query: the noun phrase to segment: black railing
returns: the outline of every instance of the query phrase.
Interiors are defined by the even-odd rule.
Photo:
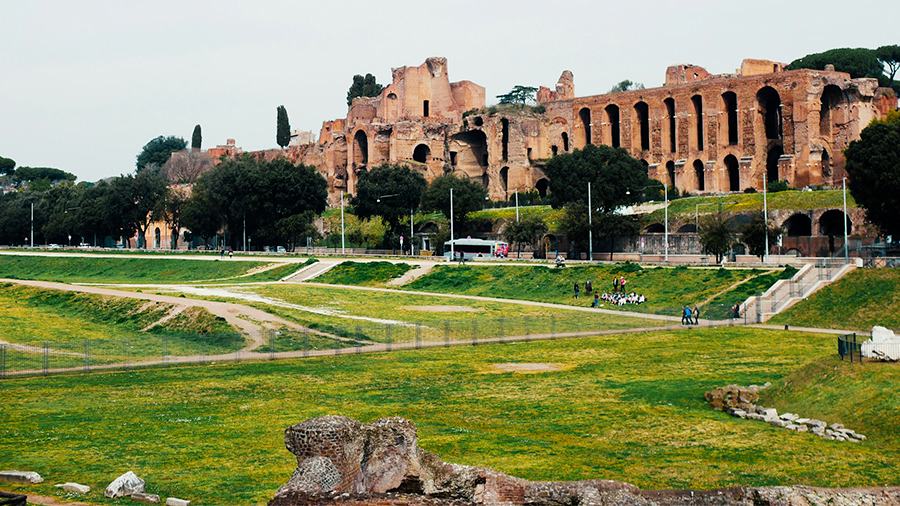
[[[27,502],[27,498],[25,495],[17,494],[10,493],[0,492],[0,506],[26,506]]]
[[[858,342],[856,333],[851,334],[840,335],[837,342],[838,346],[838,353],[842,360],[845,360],[845,356],[851,363],[855,360],[862,364],[863,357],[862,356],[861,343]]]

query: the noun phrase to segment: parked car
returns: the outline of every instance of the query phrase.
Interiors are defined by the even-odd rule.
[[[276,251],[278,253],[286,253],[286,250],[284,246],[277,246]]]

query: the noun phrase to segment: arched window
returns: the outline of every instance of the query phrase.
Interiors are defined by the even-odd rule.
[[[704,164],[700,159],[693,161],[693,166],[696,179],[697,183],[697,189],[700,191],[705,191],[705,177]]]
[[[569,140],[568,135],[566,132],[562,132],[561,137],[562,142],[563,146],[563,151],[568,153],[569,149]]]
[[[812,236],[812,220],[808,215],[801,213],[797,213],[788,218],[783,224],[782,226],[785,230],[786,235],[790,237],[808,236]]]
[[[535,187],[541,198],[546,197],[548,192],[549,182],[546,178],[542,178],[536,182]]]
[[[695,141],[695,145],[698,151],[704,151],[703,119],[703,100],[701,95],[694,95],[691,100],[694,110]]]
[[[500,171],[500,177],[502,185],[502,188],[508,200],[508,179],[509,167],[503,167]]]
[[[508,155],[509,133],[509,120],[504,117],[501,121],[502,133],[502,161],[508,161]]]
[[[778,159],[784,154],[783,149],[781,146],[776,145],[771,148],[767,154],[766,169],[766,176],[769,183],[779,180],[779,174]]]
[[[650,149],[649,108],[648,104],[642,101],[634,105],[635,121],[636,127],[634,131],[639,140],[640,150],[645,151]]]
[[[667,175],[668,179],[666,183],[667,186],[675,186],[675,165],[673,161],[668,161],[666,164]]]
[[[615,148],[620,147],[620,127],[619,106],[610,103],[605,109],[607,117],[607,122],[610,126],[610,145]]]
[[[778,140],[782,139],[782,112],[780,96],[774,88],[768,86],[761,89],[757,94],[757,102],[759,114],[763,117],[764,121],[766,138],[772,140]]]
[[[362,130],[358,130],[354,137],[356,148],[354,151],[354,165],[359,166],[366,165],[368,162],[368,141],[366,133]]]
[[[579,117],[584,134],[585,138],[585,145],[592,144],[591,127],[591,113],[590,109],[585,107],[579,111]]]
[[[675,102],[673,98],[668,98],[664,100],[666,108],[668,120],[668,125],[667,136],[669,143],[670,152],[675,153],[677,145],[676,141],[677,135],[676,123]]]
[[[413,154],[413,160],[422,163],[426,163],[430,155],[430,148],[424,144],[420,144],[415,147]]]
[[[722,94],[723,106],[727,117],[725,123],[727,133],[726,137],[729,145],[738,145],[738,120],[737,97],[734,92],[729,91]]]
[[[729,191],[734,192],[740,191],[740,179],[739,164],[737,159],[734,155],[729,155],[724,159],[729,183]]]

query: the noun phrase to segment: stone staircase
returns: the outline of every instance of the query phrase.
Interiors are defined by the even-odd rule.
[[[748,322],[763,323],[773,316],[783,311],[827,285],[837,280],[858,267],[858,263],[844,263],[843,259],[838,260],[828,259],[819,259],[812,263],[805,264],[791,279],[778,281],[762,294],[748,298],[740,307]]]
[[[301,282],[308,281],[316,277],[329,270],[340,263],[342,261],[334,260],[321,260],[284,278],[280,281],[291,282]]]

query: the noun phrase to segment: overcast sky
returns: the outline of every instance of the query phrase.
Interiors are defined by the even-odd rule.
[[[12,158],[20,165],[58,167],[87,182],[132,171],[142,146],[158,135],[178,135],[189,141],[194,125],[202,126],[204,149],[234,138],[246,151],[275,147],[276,106],[286,106],[292,128],[318,132],[322,121],[346,116],[346,92],[354,74],[373,73],[380,84],[389,84],[392,67],[420,65],[429,56],[447,56],[450,81],[470,80],[485,87],[488,104],[517,84],[553,87],[564,69],[574,72],[576,96],[599,94],[625,78],[660,87],[668,64],[695,63],[714,73],[733,72],[745,57],[789,62],[806,54],[837,47],[876,47],[900,42],[884,26],[886,12],[873,5],[833,0],[809,1],[543,1],[523,0],[503,2],[489,0],[425,1],[225,1],[156,0],[98,1],[0,0],[0,156]]]

